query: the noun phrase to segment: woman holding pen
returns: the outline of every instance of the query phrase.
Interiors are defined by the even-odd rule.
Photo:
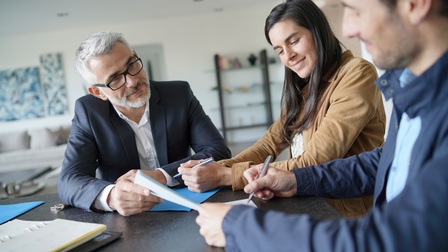
[[[282,112],[280,118],[275,121],[262,138],[253,145],[232,158],[211,163],[196,169],[188,169],[198,162],[192,161],[182,164],[178,170],[189,189],[193,191],[206,191],[219,186],[231,186],[235,190],[240,190],[248,183],[242,173],[253,165],[262,163],[269,154],[275,159],[284,149],[289,148],[290,159],[274,162],[270,165],[283,170],[289,170],[315,164],[320,164],[331,160],[350,156],[371,150],[382,145],[384,138],[386,118],[381,94],[374,83],[377,76],[374,66],[365,60],[354,57],[350,51],[344,51],[339,40],[335,36],[323,12],[310,0],[293,0],[278,5],[271,12],[265,21],[265,35],[267,40],[278,55],[285,68],[285,75],[282,99]],[[326,200],[344,216],[353,217],[364,215],[372,204],[372,197],[347,199],[328,199]]]

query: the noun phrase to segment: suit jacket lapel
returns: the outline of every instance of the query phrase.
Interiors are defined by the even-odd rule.
[[[167,164],[168,162],[167,145],[166,118],[165,107],[159,104],[160,100],[160,97],[156,89],[153,84],[150,84],[151,89],[150,108],[149,106],[150,114],[150,120],[154,143],[156,149],[157,155],[160,165]]]
[[[110,104],[110,114],[111,112],[110,120],[112,124],[115,128],[117,134],[122,142],[127,159],[128,159],[129,167],[136,168],[140,169],[140,165],[137,147],[136,146],[135,137],[134,133],[132,129],[128,124],[128,123],[119,117],[112,104]]]

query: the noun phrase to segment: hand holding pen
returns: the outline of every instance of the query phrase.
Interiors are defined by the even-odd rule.
[[[268,200],[274,197],[291,197],[297,195],[297,182],[295,173],[292,171],[287,171],[274,168],[267,169],[262,178],[259,166],[254,166],[244,172],[244,176],[250,183],[243,188],[246,193],[256,193],[257,197],[263,200]]]
[[[182,174],[183,183],[187,186],[190,191],[195,192],[203,192],[211,190],[221,186],[226,186],[228,181],[231,181],[231,169],[217,162],[213,162],[213,160],[205,160],[192,168],[191,165],[197,163],[196,159],[182,164],[181,163],[179,169],[178,167],[178,172]]]
[[[269,155],[266,159],[263,165],[259,175],[257,178],[258,180],[258,178],[262,178],[265,174],[268,168],[270,163],[272,160],[272,156]],[[252,199],[254,195],[255,191],[253,191],[250,195],[248,199],[247,204],[249,204],[249,203]]]
[[[214,157],[210,157],[208,158],[203,160],[191,168],[192,169],[196,168],[200,166],[202,166],[214,161],[213,158]],[[173,178],[176,178],[182,175],[183,174],[179,173],[175,175],[174,174]]]

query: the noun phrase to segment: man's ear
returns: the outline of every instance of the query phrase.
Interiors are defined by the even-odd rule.
[[[428,16],[433,6],[434,5],[433,0],[410,0],[408,4],[409,8],[408,7],[409,15],[409,20],[413,25],[418,24],[422,22],[422,20],[426,19]]]
[[[90,94],[96,97],[105,101],[108,100],[106,96],[100,91],[98,87],[93,86],[89,86],[87,89]]]

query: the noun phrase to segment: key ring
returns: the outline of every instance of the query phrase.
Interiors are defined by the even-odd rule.
[[[66,205],[65,205],[61,203],[58,203],[54,205],[55,206],[50,207],[51,212],[55,214],[64,209]]]

